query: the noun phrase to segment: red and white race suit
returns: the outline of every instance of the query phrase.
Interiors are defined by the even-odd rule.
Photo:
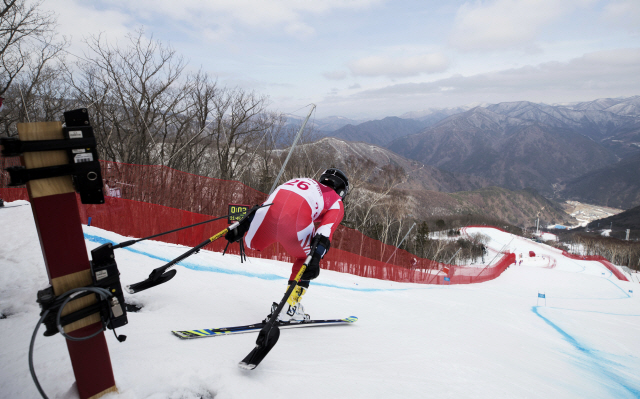
[[[321,234],[330,239],[340,223],[344,215],[344,208],[341,198],[333,189],[308,178],[300,178],[291,180],[277,187],[264,203],[273,205],[258,209],[244,239],[247,247],[257,250],[261,250],[276,242],[280,243],[291,256],[297,258],[293,265],[290,280],[294,279],[310,251],[310,242],[315,234]],[[314,223],[318,224],[317,231]]]

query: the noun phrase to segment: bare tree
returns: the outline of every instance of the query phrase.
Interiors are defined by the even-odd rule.
[[[97,35],[86,40],[91,52],[76,64],[80,73],[68,73],[69,80],[75,89],[75,96],[94,106],[93,115],[103,159],[140,164],[163,164],[172,157],[179,148],[179,142],[192,132],[195,114],[189,95],[193,86],[192,77],[183,74],[186,64],[174,50],[153,39],[146,39],[142,30],[128,36],[127,47],[114,47]]]
[[[270,118],[265,116],[268,98],[264,96],[237,88],[233,90],[226,90],[214,99],[214,121],[211,134],[213,147],[220,171],[220,178],[230,180],[235,179],[244,166],[243,159],[249,159],[252,152],[252,145],[256,144],[269,128],[269,122],[275,122]]]
[[[225,179],[236,179],[241,170],[246,170],[257,142],[273,126],[282,124],[277,113],[266,111],[267,97],[237,88],[231,89],[222,87],[204,72],[185,73],[186,63],[175,50],[152,38],[146,38],[142,29],[128,36],[125,44],[110,44],[101,34],[86,39],[89,50],[72,68],[66,68],[66,81],[73,90],[69,96],[84,106],[91,107],[92,122],[99,145],[101,159],[135,164],[152,165],[158,164],[193,173]]]
[[[375,212],[377,208],[384,206],[386,200],[395,195],[400,195],[399,191],[392,193],[396,186],[403,183],[407,177],[401,168],[386,165],[377,173],[375,173],[375,184],[367,184],[361,181],[359,186],[352,187],[352,193],[346,202],[344,211],[350,215],[349,220],[353,223],[352,227],[362,232],[367,231],[372,225],[372,221],[378,219]],[[368,175],[370,180],[372,175]],[[369,235],[371,233],[364,233]]]
[[[208,133],[211,131],[210,127],[213,122],[212,116],[213,110],[212,104],[221,91],[217,82],[211,79],[207,74],[200,71],[192,77],[192,85],[187,97],[192,105],[189,112],[189,116],[182,119],[191,123],[193,131],[182,139],[176,139],[171,144],[174,148],[168,151],[172,154],[167,161],[168,166],[185,171],[206,176],[219,176],[219,170],[210,153],[211,141]]]
[[[59,79],[63,59],[62,55],[66,44],[65,39],[58,39],[55,32],[55,19],[53,14],[41,11],[39,2],[29,3],[25,0],[3,0],[0,10],[0,96],[5,97],[5,109],[0,116],[2,130],[0,134],[10,136],[17,134],[15,124],[19,122],[50,120],[60,120],[68,89]]]
[[[602,256],[611,262],[617,265],[623,265],[628,267],[637,269],[640,264],[640,243],[633,241],[627,241],[614,238],[592,235],[581,233],[575,233],[561,237],[562,241],[570,245],[570,252],[580,255],[597,255]]]
[[[289,129],[285,128],[286,120],[285,115],[281,113],[271,112],[264,115],[271,120],[265,124],[265,131],[248,159],[248,162],[239,176],[242,181],[262,192],[268,193],[282,165],[283,161],[281,158],[283,151],[278,148],[283,139],[287,134]]]
[[[44,46],[50,46],[53,41],[55,20],[52,13],[46,13],[39,10],[40,2],[28,4],[26,0],[4,0],[0,10],[0,65],[0,96],[5,93],[23,69],[29,69],[33,67],[31,52]]]

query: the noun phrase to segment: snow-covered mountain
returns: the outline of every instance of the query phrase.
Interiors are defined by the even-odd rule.
[[[637,117],[620,115],[604,110],[577,110],[569,108],[521,101],[491,105],[486,107],[490,111],[526,121],[544,124],[553,128],[574,130],[597,141],[618,134],[622,130],[636,127],[640,127],[640,121]]]
[[[412,119],[406,119],[395,117],[387,117],[381,120],[370,121],[355,125],[349,124],[331,133],[331,136],[350,141],[359,142],[364,142],[381,146],[385,146],[395,139],[419,132],[428,126],[426,123]]]
[[[366,120],[356,120],[340,116],[329,116],[329,117],[309,119],[308,126],[312,126],[324,135],[339,129],[347,125],[357,125],[366,122]],[[306,118],[290,114],[286,116],[288,125],[293,125],[299,127]]]
[[[478,106],[481,106],[481,104],[476,104],[472,105],[469,105],[457,107],[441,108],[429,108],[418,111],[413,111],[405,113],[399,116],[402,118],[409,119],[415,119],[432,125],[452,115],[467,111]]]
[[[473,108],[461,107],[439,109],[431,108],[402,115],[403,122],[391,117],[359,124],[350,123],[332,134],[344,139],[382,145],[403,156],[447,171],[481,177],[509,189],[534,188],[548,197],[564,197],[561,191],[565,184],[578,187],[581,176],[592,185],[607,185],[607,180],[597,181],[598,176],[610,175],[609,171],[622,159],[632,158],[640,154],[640,95],[626,98],[610,98],[570,104],[546,104],[521,101],[479,105]],[[640,193],[622,187],[618,192],[612,192],[610,198],[636,198]],[[616,206],[628,206],[636,203],[615,201]],[[420,122],[425,126],[421,131],[413,133]],[[573,197],[584,202],[588,197]]]
[[[640,116],[640,96],[631,96],[633,97],[611,98],[598,99],[591,101],[572,104],[567,105],[567,107],[577,110],[588,110],[607,111],[619,115]]]

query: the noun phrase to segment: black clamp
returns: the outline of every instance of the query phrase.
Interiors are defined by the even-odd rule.
[[[93,314],[100,313],[103,326],[112,330],[128,324],[124,295],[121,287],[118,268],[114,257],[113,246],[110,242],[91,251],[92,255],[91,272],[93,283],[90,287],[81,287],[78,292],[70,295],[66,293],[56,297],[52,286],[38,292],[37,301],[42,309],[41,316],[45,311],[49,312],[42,322],[47,326],[43,336],[52,336],[59,332],[60,328]],[[103,298],[98,296],[98,302],[58,318],[60,307],[65,305],[70,300],[75,300],[85,296],[95,294],[94,291],[86,290],[82,291],[82,288],[97,288],[106,290],[110,294]],[[124,341],[127,336],[117,336],[119,341]]]
[[[20,166],[14,166],[6,169],[10,176],[9,186],[18,186],[25,185],[28,181],[47,178],[70,175],[72,176],[75,188],[80,195],[83,204],[100,204],[104,203],[103,183],[97,149],[97,145],[93,130],[90,125],[88,113],[86,108],[64,112],[65,126],[63,128],[64,140],[45,140],[23,141],[16,138],[0,138],[1,151],[3,156],[19,156],[26,152],[32,152],[66,150],[69,160],[69,164],[30,169]]]
[[[112,329],[123,326],[128,323],[124,295],[120,281],[120,274],[115,260],[113,243],[106,243],[92,250],[91,272],[94,285],[108,290],[112,296],[109,302],[109,313],[108,327]]]

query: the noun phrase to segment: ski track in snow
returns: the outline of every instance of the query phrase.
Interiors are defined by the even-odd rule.
[[[505,248],[519,255],[535,251],[536,258],[523,257],[522,267],[513,265],[498,278],[481,284],[440,286],[390,282],[325,271],[313,282],[303,304],[313,318],[360,317],[355,325],[283,331],[278,344],[256,371],[240,371],[235,365],[255,345],[255,333],[182,342],[170,334],[170,330],[219,327],[253,323],[265,317],[271,301],[282,298],[291,265],[271,260],[250,258],[241,264],[238,257],[203,250],[177,265],[179,274],[167,283],[134,295],[126,295],[127,302],[143,306],[139,313],[129,313],[129,324],[118,331],[130,337],[125,343],[118,343],[109,330],[106,335],[120,395],[106,394],[107,399],[172,398],[278,398],[290,396],[292,388],[301,398],[497,398],[640,398],[640,298],[633,296],[639,284],[620,281],[599,262],[568,259],[556,249],[493,229],[468,228],[491,237],[491,248]],[[27,367],[28,343],[39,313],[34,294],[48,283],[30,208],[22,205],[0,213],[0,235],[0,277],[0,312],[7,317],[0,320],[0,398],[34,398],[38,396]],[[50,398],[67,399],[78,398],[63,337],[42,337],[42,327],[36,340],[34,362],[40,382]],[[156,268],[186,251],[186,247],[147,240],[115,252],[123,285],[140,281]],[[98,228],[83,226],[88,251],[105,242],[117,243],[130,239]],[[547,301],[537,298],[537,293],[545,293]]]

